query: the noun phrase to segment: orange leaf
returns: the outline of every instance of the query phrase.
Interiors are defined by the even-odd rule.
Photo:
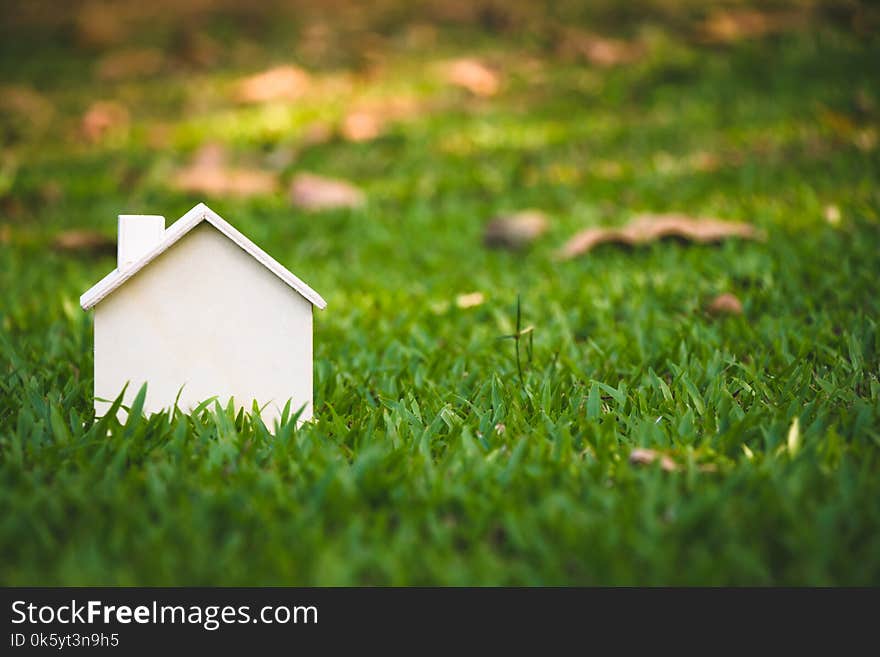
[[[177,171],[171,181],[171,186],[178,190],[216,196],[246,197],[271,194],[277,191],[278,181],[276,174],[270,171],[252,168],[232,167],[226,165],[226,154],[223,148],[216,144],[207,144],[197,151],[190,165]]]
[[[234,96],[239,102],[248,103],[261,103],[293,100],[302,96],[311,84],[310,76],[301,68],[290,65],[286,65],[273,68],[258,74],[241,79],[235,89]]]
[[[81,129],[86,138],[92,142],[98,141],[110,132],[128,129],[129,121],[129,112],[125,106],[115,101],[100,101],[94,103],[88,108],[81,121]]]
[[[759,10],[746,8],[734,10],[721,9],[714,12],[701,24],[700,29],[703,40],[712,43],[731,43],[750,38],[754,38],[795,28],[804,25],[807,17],[804,13],[788,12],[764,12]]]
[[[366,198],[363,192],[353,185],[345,181],[324,177],[309,173],[300,173],[293,178],[290,190],[290,200],[293,205],[308,210],[323,210],[339,208],[354,208],[364,206]]]
[[[384,126],[382,119],[375,114],[364,111],[354,111],[346,116],[343,120],[340,131],[343,137],[349,141],[358,142],[368,141],[376,138],[382,133]]]
[[[741,301],[734,295],[730,293],[722,293],[714,298],[709,305],[707,309],[711,314],[720,315],[741,315],[743,312],[743,307]]]
[[[501,82],[499,74],[476,59],[465,58],[454,61],[448,66],[447,77],[450,83],[464,88],[476,96],[487,97],[495,95],[499,91]]]

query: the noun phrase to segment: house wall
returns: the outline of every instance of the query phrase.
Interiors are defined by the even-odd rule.
[[[124,403],[129,406],[143,382],[148,383],[145,411],[150,413],[172,406],[180,390],[180,408],[190,409],[214,395],[223,405],[233,396],[237,405],[250,409],[253,400],[268,405],[261,415],[270,429],[289,398],[294,410],[305,404],[302,420],[312,416],[313,364],[312,305],[208,223],[202,223],[96,306],[94,322],[96,414],[103,415],[112,399],[129,383]]]

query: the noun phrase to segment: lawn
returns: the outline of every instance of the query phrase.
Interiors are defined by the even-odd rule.
[[[0,37],[0,583],[7,585],[880,585],[880,187],[880,19],[868,3],[776,3],[774,13],[681,0],[654,1],[640,6],[514,3],[341,3],[326,13],[280,2],[247,12],[230,3],[116,3],[112,12],[74,3],[60,13],[49,3],[3,3]],[[92,409],[92,318],[78,306],[78,296],[114,267],[117,213],[164,214],[170,223],[199,201],[207,203],[325,297],[329,306],[315,315],[315,422],[270,427],[220,400],[198,411],[95,421]],[[621,224],[645,212],[721,218],[755,225],[766,238],[709,244],[661,241],[637,247],[608,244],[566,261],[558,251],[581,228]],[[312,211],[292,205],[286,187],[302,171],[346,181],[363,191],[364,204]],[[548,231],[520,251],[485,248],[482,234],[490,218],[534,207],[548,216]],[[283,99],[242,99],[242,79],[277,66],[298,66],[309,82]],[[217,188],[199,192],[179,181],[194,159],[214,168]],[[742,301],[742,313],[710,313],[711,300],[726,292]],[[448,70],[463,58],[478,72],[474,80],[450,81]],[[353,110],[367,116],[365,129],[345,128]]]

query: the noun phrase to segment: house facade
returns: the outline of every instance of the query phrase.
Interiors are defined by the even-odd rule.
[[[162,217],[122,215],[120,219],[117,269],[81,297],[82,308],[94,308],[94,385],[96,414],[102,416],[127,383],[124,405],[130,405],[143,382],[148,384],[144,411],[149,414],[178,404],[181,409],[188,410],[213,397],[225,406],[230,398],[249,412],[254,401],[262,408],[261,416],[269,428],[289,401],[293,412],[303,407],[300,420],[312,418],[313,392],[313,307],[325,308],[324,299],[210,209],[201,203],[165,231]]]

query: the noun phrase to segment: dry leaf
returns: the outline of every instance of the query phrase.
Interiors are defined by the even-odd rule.
[[[427,108],[419,99],[403,95],[394,95],[359,103],[357,107],[347,114],[340,127],[340,133],[344,139],[356,142],[366,141],[374,139],[383,133],[388,122],[403,120],[416,116],[423,115]]]
[[[102,58],[97,65],[97,75],[101,80],[110,81],[152,76],[158,73],[164,68],[165,62],[164,54],[160,50],[152,48],[143,48],[141,49],[128,49],[111,53]]]
[[[537,210],[526,210],[508,215],[503,215],[493,218],[486,226],[484,234],[484,243],[487,247],[495,248],[520,249],[528,245],[545,233],[548,227],[548,220],[545,214]]]
[[[644,55],[645,49],[642,44],[623,40],[603,37],[596,34],[575,29],[564,29],[559,45],[558,50],[563,57],[573,59],[580,58],[595,66],[606,68],[632,62],[638,59]]]
[[[485,298],[482,292],[475,292],[459,295],[456,299],[456,306],[461,309],[466,309],[479,306],[483,304],[485,300]]]
[[[290,200],[293,205],[308,210],[322,210],[338,208],[354,208],[363,206],[366,200],[363,192],[359,189],[346,181],[328,178],[308,173],[300,173],[293,178],[290,190]]]
[[[231,167],[226,165],[226,154],[222,146],[215,144],[207,144],[197,151],[190,165],[177,171],[171,182],[172,187],[180,191],[191,192],[215,196],[225,196],[246,197],[271,194],[277,191],[278,181],[275,172],[252,168]]]
[[[257,169],[229,168],[190,167],[179,171],[175,176],[173,187],[181,191],[193,192],[216,196],[230,196],[245,197],[270,194],[277,190],[277,180],[274,173]]]
[[[703,40],[712,43],[731,43],[750,38],[754,38],[795,28],[801,26],[805,23],[806,15],[797,13],[770,13],[752,9],[727,10],[723,9],[714,12],[702,23],[699,30]]]
[[[237,84],[234,94],[235,99],[244,103],[262,103],[276,101],[287,101],[297,99],[305,93],[310,85],[310,75],[297,66],[287,65],[273,68],[258,74],[244,78]]]
[[[664,471],[673,472],[678,470],[678,466],[672,458],[655,450],[647,448],[634,448],[631,452],[629,458],[629,462],[634,465],[650,465],[659,459],[661,467]]]
[[[66,253],[95,256],[116,254],[116,242],[102,233],[94,231],[73,229],[63,232],[55,236],[51,246],[57,251]]]
[[[464,58],[450,63],[447,70],[447,78],[450,83],[466,89],[476,96],[487,97],[495,95],[500,89],[500,75],[476,59]]]
[[[81,123],[81,128],[84,135],[90,142],[97,142],[110,132],[127,129],[129,122],[129,112],[125,106],[115,101],[99,101],[91,105],[83,116]]]
[[[832,204],[828,205],[824,208],[824,217],[827,222],[831,225],[836,226],[840,224],[842,217],[841,212],[838,206]]]
[[[6,245],[10,243],[12,234],[11,226],[8,224],[2,224],[0,227],[0,244]]]
[[[209,142],[204,144],[194,152],[191,161],[192,167],[203,168],[221,168],[227,164],[228,156],[225,148],[222,144],[214,142]]]
[[[628,224],[620,228],[608,227],[595,227],[586,229],[576,234],[564,245],[559,254],[560,258],[567,259],[582,255],[601,243],[616,243],[632,246],[651,242],[664,238],[672,237],[699,243],[711,243],[734,237],[746,239],[762,239],[762,233],[749,224],[727,221],[711,218],[695,218],[680,214],[645,214],[637,217]]]
[[[340,131],[342,135],[347,141],[358,142],[368,141],[376,138],[382,133],[384,126],[382,119],[378,115],[365,111],[354,111],[346,116],[343,120]]]
[[[707,307],[708,312],[715,315],[741,315],[743,312],[743,307],[741,302],[736,296],[731,293],[722,293],[714,298]]]

